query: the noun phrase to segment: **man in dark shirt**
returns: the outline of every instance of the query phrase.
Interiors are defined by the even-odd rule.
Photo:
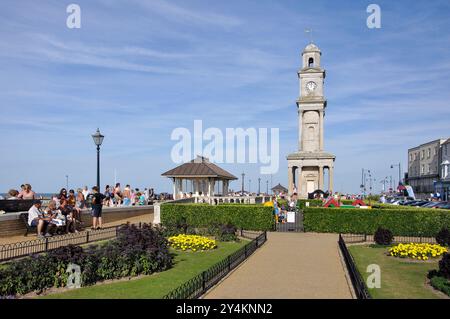
[[[107,197],[99,192],[99,188],[95,185],[92,189],[92,195],[91,193],[92,201],[92,209],[93,225],[91,229],[96,230],[103,228],[102,227],[102,219],[101,215],[102,215],[103,200]]]

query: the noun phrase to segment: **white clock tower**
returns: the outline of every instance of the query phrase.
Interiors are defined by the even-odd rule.
[[[288,163],[289,194],[293,194],[295,187],[300,198],[307,198],[309,194],[317,190],[333,192],[333,175],[335,156],[324,151],[324,120],[327,103],[324,97],[324,88],[325,70],[321,68],[321,51],[315,44],[311,43],[304,49],[302,56],[302,61],[303,67],[298,72],[300,87],[300,96],[297,101],[298,115],[299,135],[298,152],[291,154],[287,157]],[[328,188],[324,189],[324,172],[328,170]]]

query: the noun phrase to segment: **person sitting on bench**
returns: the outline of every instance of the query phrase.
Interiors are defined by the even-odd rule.
[[[57,206],[55,201],[50,201],[47,207],[44,211],[44,217],[50,217],[51,219],[47,232],[52,233],[50,229],[51,228],[56,228],[56,232],[64,227],[65,227],[65,218],[56,207]]]
[[[45,217],[40,209],[42,205],[42,202],[38,199],[30,209],[29,208],[28,215],[28,222],[29,226],[36,227],[37,227],[37,230],[38,238],[50,237],[51,235],[47,232],[47,227],[51,220],[51,217]],[[46,232],[44,237],[43,232]]]
[[[66,230],[66,232],[78,232],[77,228],[76,230],[76,225],[73,213],[73,209],[72,207],[68,205],[68,200],[64,198],[60,200],[60,205],[58,209],[65,218]]]

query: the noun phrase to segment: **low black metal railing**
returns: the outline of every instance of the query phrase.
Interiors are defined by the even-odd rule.
[[[267,232],[265,232],[260,234],[250,242],[237,251],[193,278],[163,297],[163,299],[196,299],[204,294],[252,254],[267,241]]]
[[[393,241],[394,244],[403,243],[422,243],[437,244],[435,237],[418,236],[394,236]],[[374,235],[370,234],[341,234],[346,243],[375,243],[374,239]]]
[[[362,277],[357,268],[353,258],[347,248],[346,243],[342,235],[340,233],[338,243],[346,265],[356,296],[359,299],[372,299],[369,293]]]
[[[46,252],[61,247],[71,244],[76,245],[81,245],[99,241],[112,239],[117,237],[117,230],[125,224],[121,225],[109,227],[98,230],[83,231],[83,232],[60,235],[45,238],[2,245],[0,245],[0,262],[2,262],[34,254]],[[136,226],[141,227],[141,223],[136,224]]]
[[[371,299],[367,287],[364,282],[361,275],[357,269],[354,260],[349,251],[346,244],[351,244],[364,243],[371,244],[375,243],[374,239],[374,235],[368,234],[339,234],[339,246],[343,256],[355,292],[358,299]],[[433,244],[437,243],[435,238],[431,237],[419,236],[394,236],[393,244],[404,243],[428,243]]]

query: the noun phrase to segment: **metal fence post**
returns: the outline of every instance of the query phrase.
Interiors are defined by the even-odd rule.
[[[364,234],[364,242],[367,242],[367,234]]]
[[[228,272],[232,271],[231,270],[231,256],[228,256],[227,261],[228,259]]]
[[[86,243],[89,243],[89,233],[91,232],[87,231],[86,234]]]
[[[45,251],[48,251],[48,237],[46,237],[45,240]]]
[[[202,272],[202,289],[203,293],[206,292],[206,271]]]
[[[247,243],[244,247],[245,251],[245,258],[247,258],[247,245],[248,245]]]

